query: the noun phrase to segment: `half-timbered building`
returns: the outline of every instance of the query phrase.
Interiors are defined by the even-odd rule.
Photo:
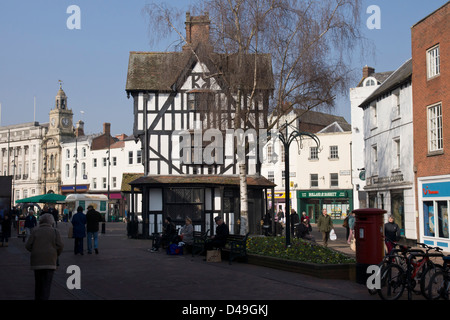
[[[266,128],[269,98],[273,88],[273,80],[270,55],[261,54],[221,54],[214,52],[209,42],[209,15],[193,17],[186,13],[186,44],[181,52],[130,52],[126,89],[128,96],[133,98],[134,120],[133,135],[141,141],[144,170],[144,175],[130,183],[132,192],[136,191],[135,203],[131,204],[130,213],[142,213],[144,236],[161,231],[163,219],[168,216],[178,224],[183,224],[186,216],[192,217],[195,230],[214,230],[213,218],[220,213],[228,225],[231,233],[239,233],[240,210],[239,191],[239,163],[245,163],[248,189],[249,216],[248,220],[250,232],[260,232],[260,222],[267,210],[266,191],[275,185],[260,175],[260,155],[259,138]]]

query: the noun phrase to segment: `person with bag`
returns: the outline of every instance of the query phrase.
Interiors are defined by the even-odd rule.
[[[212,250],[214,248],[221,248],[225,246],[229,232],[228,226],[225,224],[221,216],[216,216],[214,219],[217,225],[215,234],[211,238],[207,243],[207,248],[208,250]]]
[[[152,248],[149,252],[158,252],[159,249],[162,243],[165,245],[169,246],[170,244],[171,243],[177,239],[177,232],[175,224],[173,223],[171,218],[170,217],[166,217],[164,223],[163,230],[163,234],[156,237]]]
[[[318,218],[317,226],[319,230],[322,234],[323,245],[326,247],[328,246],[328,241],[330,237],[330,231],[334,228],[333,223],[331,217],[327,214],[327,210],[324,208],[322,211],[322,215]]]
[[[353,239],[354,241],[354,236],[355,218],[355,213],[353,212],[351,213],[350,213],[348,221],[349,235],[347,239],[348,244],[350,244],[351,246]]]
[[[220,249],[224,247],[226,243],[229,233],[229,228],[224,222],[221,216],[216,216],[214,219],[217,225],[215,233],[207,242],[206,245],[207,252],[206,253],[206,262],[221,262],[221,251]]]
[[[53,276],[54,272],[57,268],[58,260],[59,255],[62,253],[64,246],[59,231],[53,227],[55,222],[53,216],[50,214],[45,214],[40,216],[39,224],[37,228],[34,229],[27,241],[25,248],[31,253],[30,260],[31,269],[34,270],[35,280],[35,300],[48,300],[50,295]]]

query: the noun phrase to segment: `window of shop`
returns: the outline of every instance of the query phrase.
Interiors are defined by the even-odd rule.
[[[178,222],[183,222],[186,217],[190,217],[194,221],[198,221],[202,219],[202,209],[204,201],[204,194],[203,189],[189,188],[171,188],[166,190],[166,213],[174,220]]]
[[[448,208],[448,201],[423,201],[423,221],[424,235],[434,237],[444,238],[449,239],[449,231]]]
[[[403,237],[405,235],[404,208],[404,201],[403,192],[391,192],[391,213],[394,217],[395,221],[398,225],[400,229],[400,233]]]

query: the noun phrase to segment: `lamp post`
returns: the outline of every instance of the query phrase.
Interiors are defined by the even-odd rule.
[[[315,134],[304,132],[299,132],[295,127],[291,125],[287,121],[279,128],[278,137],[284,147],[285,163],[285,192],[286,220],[286,247],[290,247],[291,243],[290,226],[290,193],[289,195],[290,189],[289,181],[290,176],[289,169],[289,151],[290,145],[295,139],[299,145],[299,151],[302,147],[302,141],[305,137],[309,137],[316,143],[318,148],[320,146],[320,142],[318,138]]]

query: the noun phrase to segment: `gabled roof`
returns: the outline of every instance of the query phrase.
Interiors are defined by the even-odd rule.
[[[347,122],[344,117],[311,110],[307,111],[306,111],[302,109],[294,109],[294,112],[298,115],[299,115],[300,122],[304,123],[321,125],[326,126],[327,126],[332,123],[337,121],[338,122],[347,123]]]
[[[126,88],[126,92],[135,91],[176,91],[178,87],[182,85],[186,77],[195,65],[197,61],[197,57],[190,51],[184,51],[182,52],[130,52]],[[204,58],[202,63],[205,63],[212,74],[220,74],[223,79],[231,89],[240,82],[238,76],[243,75],[240,87],[252,88],[253,84],[254,65],[256,59],[257,67],[257,90],[274,90],[271,57],[269,54],[248,54],[244,55],[244,63],[238,68],[237,55],[230,55],[213,53],[208,55],[206,54],[200,55]]]
[[[337,122],[337,121],[332,123],[318,132],[319,133],[329,133],[342,132],[351,131],[351,125],[346,122]]]
[[[376,90],[359,105],[360,108],[365,108],[373,101],[384,94],[395,89],[404,83],[411,80],[412,72],[412,58],[410,58],[387,78]]]

